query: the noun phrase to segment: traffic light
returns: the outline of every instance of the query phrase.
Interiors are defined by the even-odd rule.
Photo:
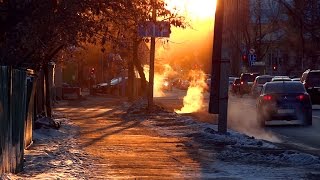
[[[277,65],[273,65],[272,69],[274,70],[272,71],[277,71],[278,69]]]
[[[243,61],[247,61],[247,55],[243,55],[242,58]]]
[[[242,54],[242,61],[243,65],[248,65],[248,57],[245,53],[243,56]]]

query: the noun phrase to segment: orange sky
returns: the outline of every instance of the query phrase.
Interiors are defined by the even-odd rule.
[[[157,59],[168,62],[174,62],[180,64],[190,64],[198,62],[201,64],[206,63],[211,60],[212,43],[213,39],[214,16],[215,12],[216,0],[166,0],[169,10],[178,12],[181,15],[185,16],[190,23],[191,23],[191,27],[184,29],[172,27],[171,29],[172,33],[169,39],[169,43],[165,43],[164,45],[159,47],[159,44],[161,44],[161,40],[158,40],[157,55],[156,54]]]

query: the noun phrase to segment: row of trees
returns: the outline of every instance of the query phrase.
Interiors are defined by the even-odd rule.
[[[300,57],[305,61],[310,61],[310,63],[306,64],[306,68],[311,68],[315,66],[319,60],[318,58],[320,55],[320,0],[310,0],[306,1],[298,0],[287,1],[283,0],[278,0],[281,5],[286,13],[288,17],[288,27],[289,31],[288,32],[290,36],[286,39],[293,45],[293,48],[299,52]]]
[[[256,49],[258,60],[264,60],[268,63],[273,63],[274,55],[281,59],[280,62],[288,64],[285,68],[287,74],[298,69],[304,64],[304,66],[300,70],[316,66],[319,57],[320,45],[320,0],[255,0],[241,1],[234,1],[238,3],[237,7],[234,11],[234,21],[231,22],[232,25],[227,26],[226,32],[229,34],[231,45],[236,49],[236,54],[241,54],[245,53],[244,50],[248,50],[252,48]],[[291,64],[286,62],[291,58]],[[279,58],[276,62],[279,63]]]
[[[157,0],[154,4],[149,0],[79,0],[52,0],[48,1],[36,0],[0,0],[0,65],[6,65],[18,68],[32,68],[39,72],[43,71],[48,79],[48,63],[54,60],[57,55],[64,49],[66,53],[70,47],[81,47],[88,43],[100,46],[102,51],[105,51],[107,47],[121,47],[125,48],[128,61],[129,74],[129,80],[132,88],[134,69],[135,65],[142,78],[142,88],[146,90],[146,82],[142,67],[138,57],[138,46],[144,39],[138,35],[137,29],[138,23],[151,20],[151,13],[153,5],[157,10],[158,19],[169,21],[173,26],[184,27],[184,18],[166,9],[166,5],[164,0]]]

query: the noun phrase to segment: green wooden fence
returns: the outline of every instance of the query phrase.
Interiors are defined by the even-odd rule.
[[[22,170],[23,166],[24,149],[27,144],[32,142],[32,125],[33,115],[30,111],[34,111],[32,103],[34,98],[34,93],[29,89],[28,93],[27,79],[27,75],[26,71],[13,69],[9,67],[0,67],[0,174],[6,172],[18,172]]]

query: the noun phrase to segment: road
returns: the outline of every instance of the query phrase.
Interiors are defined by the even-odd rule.
[[[228,126],[232,129],[260,139],[263,139],[282,144],[295,147],[299,149],[308,151],[312,153],[320,155],[320,108],[314,105],[313,114],[313,125],[309,127],[299,125],[297,121],[279,121],[269,122],[265,128],[259,128],[256,118],[255,100],[249,97],[240,98],[233,96],[229,96],[228,122]],[[175,89],[171,92],[167,92],[165,97],[156,97],[154,101],[170,109],[180,109],[182,106],[183,98],[186,93],[186,91]],[[207,113],[209,98],[209,94],[206,92],[203,109],[201,112],[193,113],[190,115],[196,116],[199,121],[212,123],[216,123],[216,117]]]

